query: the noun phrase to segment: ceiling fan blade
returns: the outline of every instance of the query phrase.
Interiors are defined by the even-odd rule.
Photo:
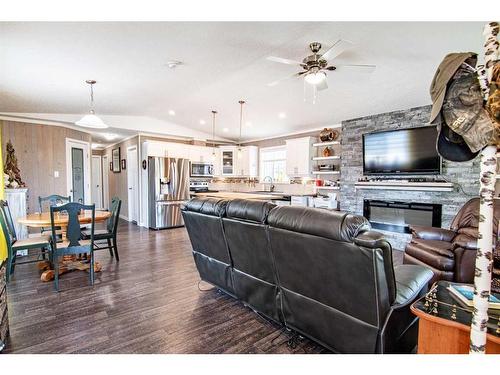
[[[325,78],[323,81],[316,85],[316,88],[318,91],[325,90],[328,88],[327,80]]]
[[[352,71],[367,73],[371,73],[376,69],[376,65],[369,65],[361,64],[355,65],[357,64],[354,64],[350,65],[338,65],[335,67],[342,69],[346,68]]]
[[[292,78],[298,77],[305,73],[306,72],[300,72],[298,73],[294,73],[293,75],[271,82],[267,84],[268,87],[272,87],[277,85],[281,82]]]
[[[266,59],[270,61],[281,63],[289,65],[298,65],[302,66],[303,64],[304,63],[300,62],[284,58],[277,57],[273,56],[268,56]]]
[[[327,60],[332,60],[341,54],[346,50],[350,48],[354,45],[352,42],[345,40],[339,39],[337,42],[324,53],[322,54],[321,58]]]

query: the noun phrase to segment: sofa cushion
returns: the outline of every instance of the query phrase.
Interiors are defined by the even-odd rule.
[[[235,199],[230,201],[227,205],[226,210],[226,217],[231,218],[257,222],[262,223],[266,222],[269,213],[276,205],[265,201],[249,200],[239,199]]]
[[[400,265],[394,268],[394,272],[396,281],[396,291],[397,289],[395,304],[399,305],[403,305],[413,301],[420,292],[432,278],[434,273],[428,268],[419,265],[403,264],[405,265]]]
[[[221,217],[225,215],[227,205],[228,201],[224,199],[207,197],[205,198],[194,198],[189,201],[183,205],[182,209],[185,211],[190,211],[213,216],[217,216]]]
[[[309,234],[334,240],[349,242],[353,240],[359,233],[372,229],[367,219],[361,216],[349,214],[344,212],[293,206],[278,206],[271,211],[268,218],[269,225],[273,227],[301,233]]]

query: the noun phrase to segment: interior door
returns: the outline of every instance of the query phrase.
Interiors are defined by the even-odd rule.
[[[138,221],[138,167],[137,148],[138,147],[134,146],[127,149],[127,169],[128,191],[128,217],[130,221],[137,223]]]
[[[91,177],[92,183],[92,203],[95,203],[96,208],[103,208],[102,195],[102,173],[101,156],[93,155],[92,158],[92,166],[91,170],[92,178]]]
[[[102,156],[102,177],[103,199],[103,207],[105,208],[109,208],[109,160],[107,155]]]
[[[73,202],[88,203],[92,200],[91,196],[90,173],[90,146],[88,142],[66,139],[66,159],[67,185],[68,195],[71,196]]]

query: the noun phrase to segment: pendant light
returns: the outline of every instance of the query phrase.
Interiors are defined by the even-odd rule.
[[[245,103],[245,101],[241,100],[238,102],[240,105],[240,124],[239,129],[238,148],[237,155],[238,159],[241,159],[242,157],[241,142],[242,129],[243,115],[243,106]]]
[[[212,110],[212,111],[213,118],[212,131],[212,146],[213,150],[212,155],[213,160],[215,161],[216,157],[215,137],[216,116],[217,112],[218,111]]]
[[[80,120],[75,122],[75,124],[83,127],[103,129],[108,127],[100,118],[96,116],[93,107],[94,102],[93,93],[93,85],[97,82],[94,80],[86,80],[85,82],[90,85],[90,96],[91,102],[89,114],[83,116]]]

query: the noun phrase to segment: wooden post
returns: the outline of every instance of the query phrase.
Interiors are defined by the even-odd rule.
[[[474,295],[473,301],[474,305],[471,328],[470,345],[470,353],[485,353],[486,339],[486,324],[488,320],[488,300],[490,295],[491,281],[491,275],[493,264],[493,238],[492,231],[493,227],[494,201],[494,197],[496,177],[496,146],[488,146],[481,152],[480,195],[480,210],[478,247],[475,264]]]
[[[493,229],[494,199],[497,162],[495,145],[489,145],[483,149],[481,154],[480,175],[480,208],[478,249],[476,255],[474,284],[473,313],[472,317],[469,354],[485,354],[486,344],[486,327],[488,319],[488,303],[491,287],[491,276],[493,264]],[[485,42],[485,68],[480,74],[480,80],[489,85],[492,68],[498,57],[498,43],[497,39],[498,29],[498,23],[493,22],[486,25],[484,30]],[[486,100],[490,91],[483,91]]]

